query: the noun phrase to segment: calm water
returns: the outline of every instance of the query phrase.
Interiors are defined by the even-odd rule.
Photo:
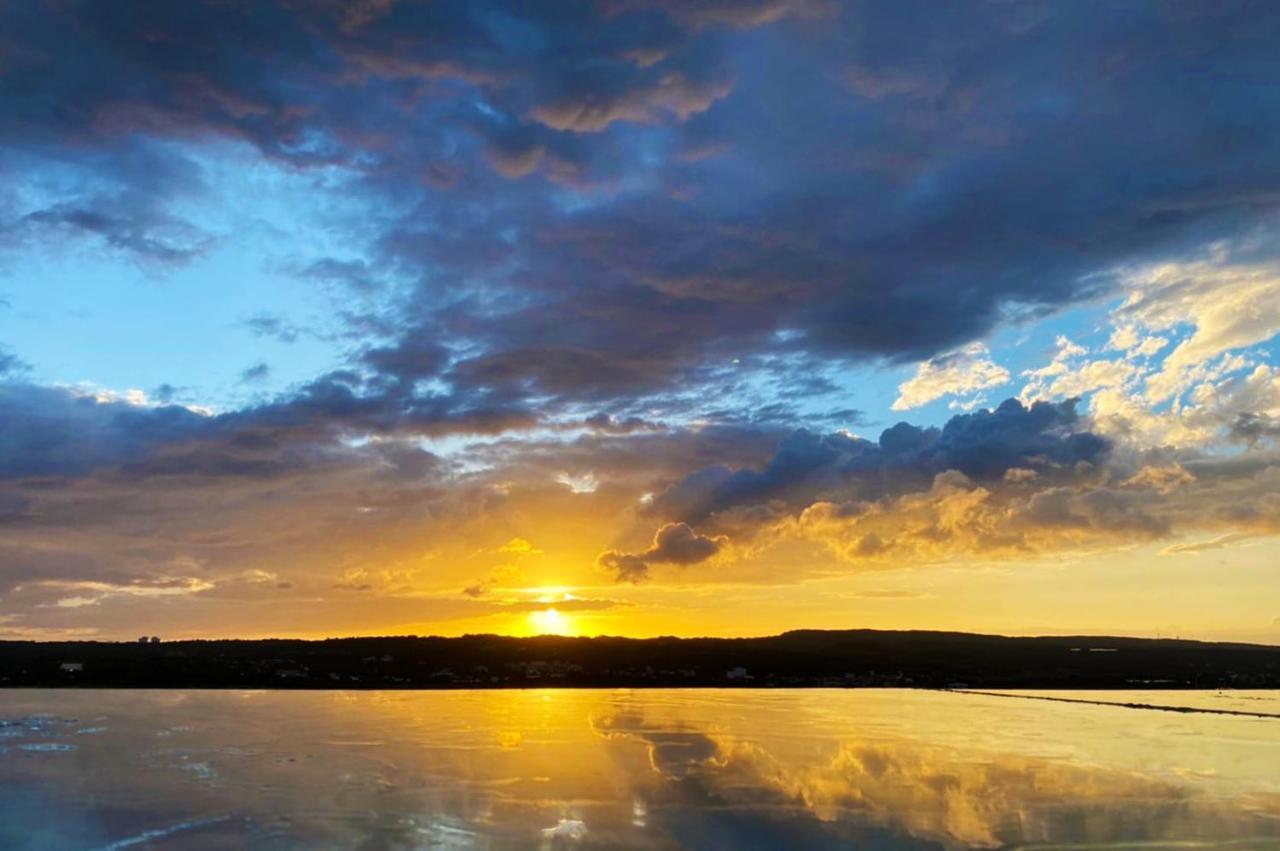
[[[291,692],[0,691],[0,849],[409,849],[492,848],[778,849],[1054,846],[1280,849],[1280,720],[1170,713],[980,696],[890,690],[694,691]],[[1098,698],[1280,712],[1280,693],[1191,694],[1126,692]]]

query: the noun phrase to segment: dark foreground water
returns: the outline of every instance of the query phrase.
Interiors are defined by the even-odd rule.
[[[559,848],[712,849],[943,848],[1028,846],[1134,848],[1280,848],[1280,719],[1163,712],[972,695],[890,690],[452,691],[448,692],[0,691],[0,849],[454,849]],[[1280,713],[1280,693],[1125,693],[1098,694],[1100,699]]]

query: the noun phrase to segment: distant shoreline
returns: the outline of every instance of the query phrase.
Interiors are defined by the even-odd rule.
[[[830,631],[807,630],[760,638],[612,638],[465,636],[454,638],[404,636],[315,640],[204,640],[169,642],[0,642],[0,688],[363,689],[624,688],[816,688],[914,687],[974,691],[1006,689],[1189,690],[1280,688],[1280,646],[1091,636],[1021,638],[949,632],[860,630]]]
[[[912,691],[1045,701],[1144,710],[1227,715],[1280,719],[1280,713],[1270,713],[1130,702],[1119,702],[981,690],[938,687],[882,685],[851,686],[812,684],[781,685],[733,684],[666,684],[617,682],[611,683],[566,684],[562,683],[475,685],[259,685],[111,685],[68,683],[50,684],[20,684],[0,683],[0,695],[9,692],[73,690],[138,692],[149,691],[221,692],[238,691],[267,692],[479,692],[502,691],[749,691]],[[1124,686],[1104,687],[1082,686],[1017,686],[1017,691],[1092,692],[1166,692],[1171,694],[1218,692],[1280,692],[1277,686],[1213,687],[1184,686]]]

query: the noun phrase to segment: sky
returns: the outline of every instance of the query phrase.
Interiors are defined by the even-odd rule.
[[[1018,634],[1121,634],[1280,642],[1280,5],[1238,1],[1139,2],[734,0],[105,2],[35,0],[0,6],[0,638],[256,637],[403,634],[764,635],[797,628],[945,629]]]

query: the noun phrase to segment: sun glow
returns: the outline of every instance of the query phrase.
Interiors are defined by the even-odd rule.
[[[574,627],[571,618],[554,608],[549,608],[532,612],[528,615],[530,625],[534,634],[574,635]]]
[[[547,586],[533,586],[520,589],[521,593],[529,595],[538,602],[545,603],[553,603],[558,601],[573,598],[571,586],[549,585]]]

